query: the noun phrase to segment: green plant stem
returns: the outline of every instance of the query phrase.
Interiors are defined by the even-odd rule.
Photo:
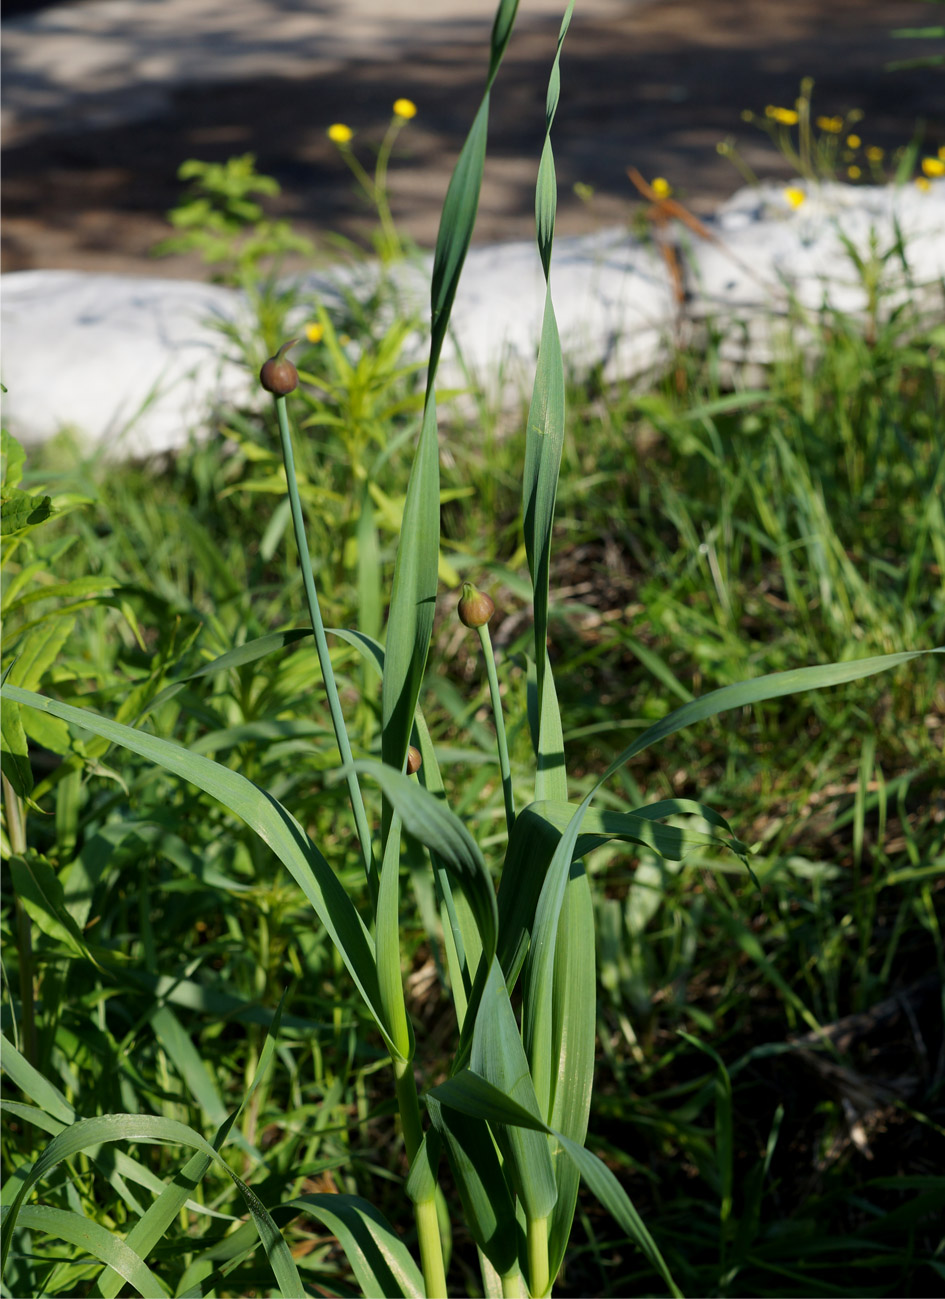
[[[34,995],[35,971],[32,946],[31,921],[18,896],[15,900],[16,928],[16,939],[21,1009],[22,1053],[29,1063],[35,1065],[37,1061]],[[6,776],[2,776],[3,799],[6,812],[7,830],[11,850],[14,855],[24,856],[27,850],[23,805]]]
[[[534,1219],[530,1218],[527,1223],[527,1246],[529,1266],[529,1290],[534,1299],[539,1299],[550,1294],[551,1280],[549,1273],[548,1244],[548,1225],[547,1218]]]
[[[353,757],[337,690],[313,575],[296,479],[294,457],[285,396],[274,398],[278,418],[291,512],[313,632],[337,744],[343,765],[349,768],[347,783],[368,884],[376,905],[378,884],[376,867],[373,858],[371,833],[357,775],[352,771]]]
[[[400,240],[391,214],[386,192],[386,182],[387,168],[394,140],[402,127],[404,122],[396,117],[390,125],[379,149],[373,180],[355,155],[348,144],[339,147],[346,162],[369,201],[373,204],[378,214],[384,238],[382,261],[386,263],[397,259],[402,253]]]
[[[508,834],[511,834],[515,818],[510,766],[504,719],[494,653],[487,623],[477,629],[485,661],[495,722],[498,752],[502,781]]]
[[[434,1192],[430,1197],[415,1202],[415,1215],[427,1299],[445,1299],[447,1292],[441,1240]],[[411,1166],[422,1144],[422,1131],[416,1082],[411,1062],[394,1059],[394,1066],[396,1095],[401,1118],[405,1148]]]
[[[387,192],[387,170],[394,142],[404,124],[404,119],[395,116],[386,133],[379,150],[375,168],[374,191],[374,198],[385,239],[385,253],[384,260],[394,260],[400,256],[402,252],[400,240],[391,214]]]
[[[446,1299],[447,1292],[441,1240],[435,1197],[416,1203],[415,1212],[421,1258],[421,1265],[424,1277],[427,1299]]]
[[[411,1061],[393,1059],[397,1100],[402,1122],[404,1141],[409,1162],[412,1163],[422,1143],[422,1131],[417,1090]]]
[[[503,1299],[522,1299],[523,1292],[520,1271],[516,1268],[505,1274],[501,1278]]]

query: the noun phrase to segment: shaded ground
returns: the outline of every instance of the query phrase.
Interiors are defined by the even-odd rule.
[[[396,95],[408,95],[420,106],[392,173],[393,208],[401,227],[422,244],[432,245],[449,172],[482,93],[489,23],[438,21],[421,50],[386,48],[383,56],[322,61],[315,76],[245,76],[228,83],[178,85],[142,120],[130,120],[140,103],[98,125],[69,130],[69,122],[19,121],[5,132],[3,270],[65,267],[185,276],[200,273],[199,262],[182,256],[152,263],[148,249],[168,231],[162,215],[178,198],[177,166],[187,157],[218,160],[250,150],[257,155],[259,169],[278,177],[284,191],[276,207],[315,239],[334,231],[362,237],[372,224],[324,130],[333,119],[351,122],[366,141],[380,138]],[[888,71],[890,60],[930,52],[929,42],[892,40],[892,26],[928,24],[929,7],[919,2],[891,5],[873,0],[792,0],[663,0],[616,8],[613,18],[578,6],[563,56],[561,105],[554,134],[561,198],[560,231],[574,233],[627,219],[635,196],[624,170],[631,163],[647,176],[666,175],[698,211],[707,211],[742,183],[730,163],[716,154],[717,141],[734,135],[747,159],[766,176],[789,174],[763,135],[740,120],[741,109],[793,103],[801,76],[816,78],[815,111],[831,114],[856,106],[864,111],[863,140],[890,150],[909,141],[921,117],[930,148],[945,142],[941,70]],[[543,100],[558,24],[546,11],[535,16],[523,0],[518,27],[494,92],[490,152],[476,238],[483,242],[532,236],[534,178],[543,125]],[[594,199],[585,205],[571,191],[576,181],[594,186]]]

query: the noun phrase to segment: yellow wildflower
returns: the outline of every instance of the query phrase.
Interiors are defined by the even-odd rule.
[[[866,151],[866,158],[872,163],[877,163],[883,160],[884,155],[884,151],[881,147],[875,146],[871,146]]]
[[[330,140],[337,145],[344,145],[350,142],[354,134],[351,128],[345,124],[341,123],[335,123],[329,126],[327,133]]]
[[[651,183],[651,187],[657,199],[664,199],[670,196],[672,192],[672,188],[666,179],[662,177],[655,177]]]
[[[322,339],[324,335],[324,326],[319,322],[313,322],[306,325],[304,332],[308,342],[315,344],[319,343]]]
[[[394,102],[393,111],[396,116],[406,120],[410,120],[416,115],[417,111],[416,105],[410,100],[405,98],[399,98]]]
[[[839,134],[843,128],[843,118],[836,116],[832,117],[821,116],[816,118],[816,124],[819,129],[826,132],[834,134]]]
[[[765,109],[765,115],[783,125],[792,126],[796,124],[798,120],[798,114],[796,110],[772,105],[768,105]]]
[[[939,148],[938,153],[938,158],[945,161],[945,144]]]
[[[791,186],[784,189],[783,194],[785,199],[791,209],[796,210],[803,204],[806,199],[806,195],[803,189],[795,186]]]
[[[937,178],[945,176],[945,159],[934,157],[924,157],[921,166],[925,176],[931,178]]]
[[[860,167],[855,165],[852,165],[847,168],[847,174],[851,180],[856,180],[860,178],[862,174]]]
[[[847,136],[846,142],[849,148],[854,149],[858,149],[861,145],[862,142],[860,137],[854,133]]]
[[[923,192],[928,192],[931,188],[929,180],[923,176],[915,178],[915,185]]]

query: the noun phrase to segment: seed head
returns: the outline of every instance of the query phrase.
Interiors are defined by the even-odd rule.
[[[489,622],[495,610],[494,602],[488,595],[480,591],[470,582],[464,582],[462,595],[458,604],[458,614],[461,621],[468,628],[480,628]]]
[[[276,396],[284,396],[293,391],[298,385],[298,373],[293,363],[284,357],[284,353],[300,340],[294,338],[281,345],[275,355],[267,360],[263,365],[260,372],[260,382],[264,389]]]

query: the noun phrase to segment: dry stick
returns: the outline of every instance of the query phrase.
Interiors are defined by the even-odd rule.
[[[756,283],[769,293],[777,287],[765,281],[754,268],[744,261],[721,239],[693,214],[674,198],[658,196],[636,168],[628,165],[626,173],[641,195],[649,201],[651,206],[647,211],[647,216],[660,233],[664,232],[672,219],[678,220],[697,236],[719,248],[737,266]],[[661,244],[661,251],[669,267],[678,301],[683,301],[678,295],[681,291],[682,279],[675,252],[670,246]]]

